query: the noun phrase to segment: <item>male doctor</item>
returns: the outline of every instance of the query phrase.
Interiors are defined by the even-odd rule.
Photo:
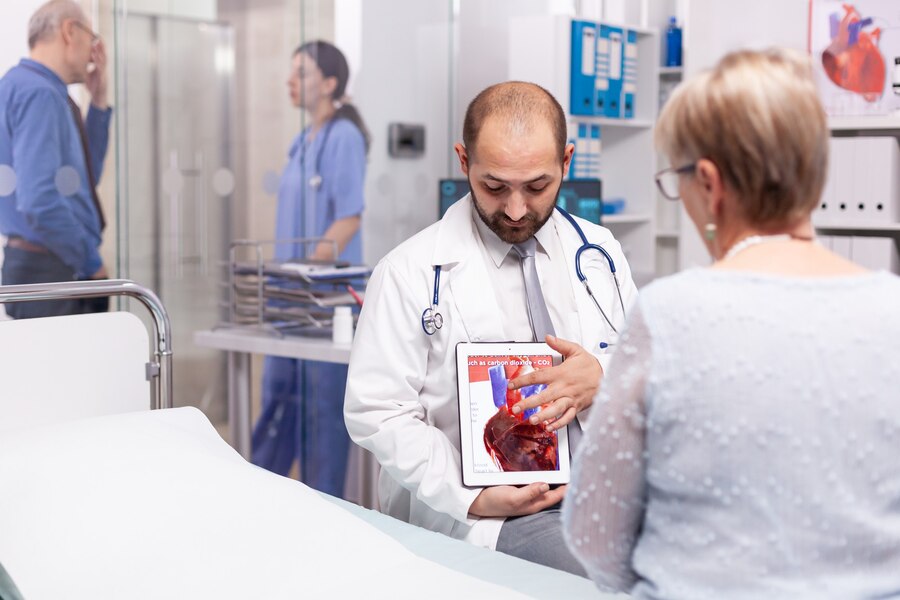
[[[373,453],[381,465],[379,496],[382,511],[402,520],[539,563],[580,574],[585,573],[563,543],[558,513],[566,486],[552,489],[546,484],[473,488],[462,485],[455,349],[458,342],[546,341],[566,358],[560,366],[531,373],[516,384],[549,383],[547,390],[520,403],[519,410],[550,403],[539,415],[549,429],[557,429],[583,417],[596,394],[608,356],[601,343],[614,344],[617,337],[593,303],[575,274],[575,254],[582,243],[574,228],[553,208],[575,149],[567,140],[566,118],[559,104],[545,89],[530,83],[508,82],[486,88],[470,104],[465,115],[463,142],[455,146],[462,170],[469,180],[471,193],[454,204],[441,220],[398,246],[377,264],[368,285],[351,355],[345,401],[345,419],[352,440]],[[582,269],[603,309],[621,332],[624,315],[606,259],[593,250],[582,255]],[[632,303],[637,293],[621,248],[606,228],[578,220],[590,242],[604,247],[614,259],[625,307]],[[436,266],[441,266],[437,307],[443,318],[443,327],[427,336],[421,321],[422,311],[432,305]]]

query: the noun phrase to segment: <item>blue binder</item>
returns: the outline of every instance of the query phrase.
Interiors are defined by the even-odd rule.
[[[598,66],[597,91],[597,105],[602,107],[602,116],[610,118],[620,118],[622,114],[622,100],[624,33],[622,29],[605,25],[600,25],[600,40],[597,53]],[[601,61],[606,61],[606,69],[601,69]],[[606,74],[605,82],[601,81],[601,74]]]
[[[637,46],[637,32],[628,30],[626,33],[626,39],[625,50],[623,54],[623,108],[622,113],[625,118],[634,118],[635,112],[635,99],[637,84],[637,63],[638,59]]]
[[[600,179],[601,144],[600,140],[601,134],[599,125],[583,123],[570,123],[570,140],[575,146],[575,151],[569,173],[569,179]]]
[[[594,105],[594,86],[596,69],[595,60],[596,34],[596,25],[590,22],[573,20],[571,30],[570,88],[570,114],[591,116],[595,114]]]

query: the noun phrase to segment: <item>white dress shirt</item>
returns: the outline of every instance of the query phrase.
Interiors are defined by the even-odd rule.
[[[526,292],[520,258],[512,249],[512,244],[503,241],[487,226],[473,209],[473,221],[476,225],[480,251],[491,275],[490,279],[497,304],[502,307],[502,328],[506,337],[505,341],[525,342],[532,341],[532,332],[529,320]],[[537,246],[535,261],[543,295],[555,329],[559,331],[559,324],[563,322],[563,315],[576,311],[576,306],[568,276],[562,248],[553,221],[548,221],[535,235]]]

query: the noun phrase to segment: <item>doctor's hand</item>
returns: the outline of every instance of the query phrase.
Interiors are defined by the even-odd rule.
[[[591,406],[604,371],[597,359],[580,345],[563,339],[548,335],[545,340],[553,349],[563,355],[565,361],[558,366],[533,371],[509,381],[509,389],[513,390],[536,384],[547,384],[546,389],[512,406],[513,414],[519,414],[527,409],[549,405],[530,417],[530,422],[534,424],[543,423],[549,432],[565,426],[573,420],[578,412]]]
[[[563,486],[553,489],[546,483],[533,483],[522,487],[510,486],[499,486],[484,488],[469,508],[469,514],[478,517],[506,517],[530,515],[561,502],[565,494],[567,486]]]

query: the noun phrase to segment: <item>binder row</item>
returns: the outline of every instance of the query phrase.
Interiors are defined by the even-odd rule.
[[[573,20],[571,35],[570,88],[570,115],[595,116],[609,118],[634,118],[637,81],[637,32],[616,27],[587,21]]]
[[[569,141],[575,145],[575,151],[569,174],[569,179],[601,179],[601,130],[599,125],[592,124],[569,122]]]

